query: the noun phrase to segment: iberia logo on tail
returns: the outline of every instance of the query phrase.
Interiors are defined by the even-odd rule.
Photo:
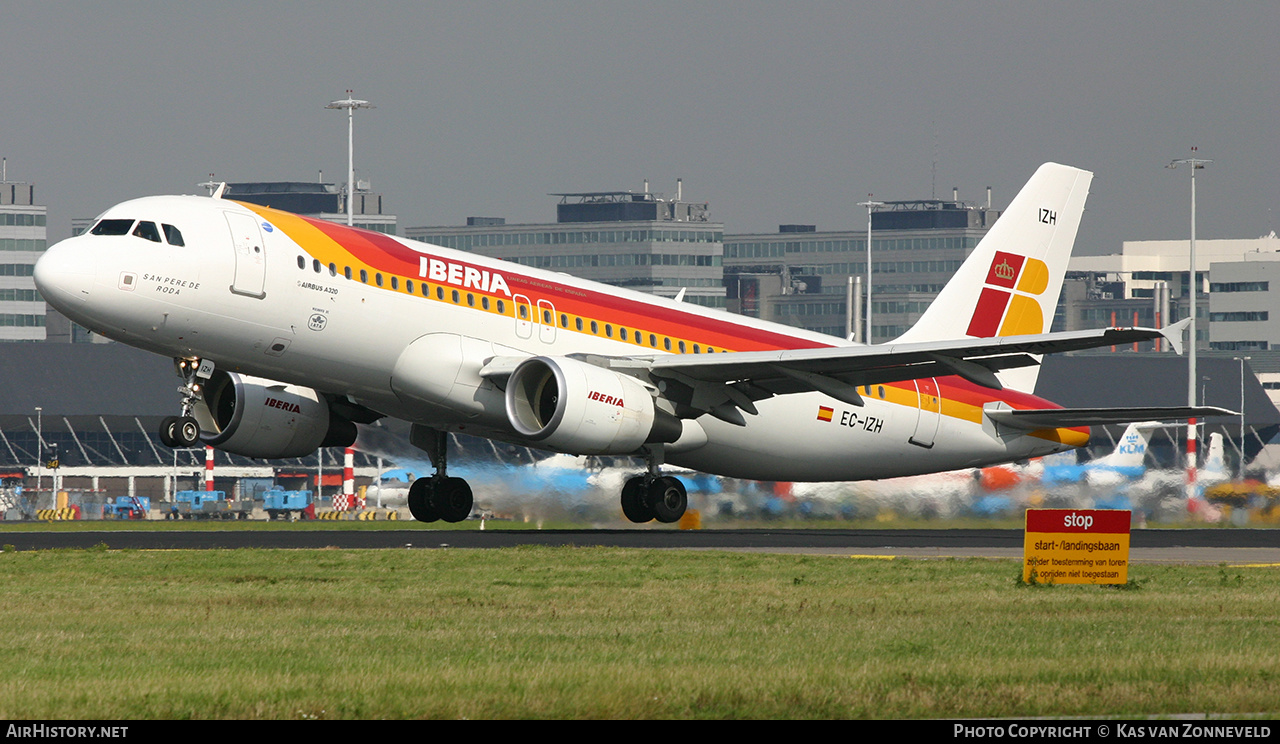
[[[997,250],[993,259],[966,334],[979,338],[1042,333],[1046,331],[1043,311],[1038,298],[1048,289],[1049,269],[1043,261]]]

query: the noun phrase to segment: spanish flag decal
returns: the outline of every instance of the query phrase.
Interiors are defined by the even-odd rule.
[[[817,418],[821,421],[830,422],[833,416],[833,409],[829,407],[819,406]]]

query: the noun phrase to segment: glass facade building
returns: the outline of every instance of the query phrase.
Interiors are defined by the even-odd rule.
[[[43,341],[46,337],[46,304],[36,289],[33,277],[35,263],[47,247],[47,208],[35,203],[34,184],[0,181],[0,341]]]
[[[659,194],[620,192],[599,192],[588,194],[566,194],[558,210],[559,222],[552,224],[507,224],[499,218],[472,218],[464,226],[406,227],[405,237],[447,248],[498,258],[527,266],[561,272],[598,282],[672,298],[684,288],[684,301],[714,308],[725,308],[723,224],[707,221],[706,205],[663,200]],[[639,214],[656,218],[641,220],[631,219]]]
[[[848,310],[846,298],[849,277],[860,277],[865,285],[867,273],[866,228],[833,232],[819,232],[810,225],[782,225],[778,233],[725,235],[725,279],[729,310],[836,336],[844,336]],[[998,217],[998,210],[955,202],[929,201],[889,202],[873,213],[871,263],[872,305],[872,342],[879,343],[894,339],[912,326]],[[865,294],[860,305],[865,308]]]

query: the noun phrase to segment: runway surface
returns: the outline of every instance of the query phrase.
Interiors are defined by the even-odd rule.
[[[745,550],[782,553],[925,558],[969,557],[1022,558],[1023,530],[951,530],[677,530],[671,529],[585,530],[335,530],[313,531],[275,530],[219,530],[35,532],[7,531],[0,525],[0,543],[18,550],[83,549],[104,545],[109,549],[158,550],[195,549],[314,549],[318,548],[381,549],[503,548],[525,545],[564,546],[597,546],[658,549]],[[1136,563],[1257,564],[1280,564],[1280,529],[1135,529],[1131,534],[1131,561]]]

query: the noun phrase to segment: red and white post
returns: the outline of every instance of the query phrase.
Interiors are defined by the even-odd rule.
[[[352,448],[348,447],[344,451],[343,484],[343,489],[344,499],[350,509],[356,507],[354,488],[353,466],[354,452]]]
[[[215,491],[214,484],[214,448],[211,446],[206,446],[205,483],[205,491],[210,492]]]

